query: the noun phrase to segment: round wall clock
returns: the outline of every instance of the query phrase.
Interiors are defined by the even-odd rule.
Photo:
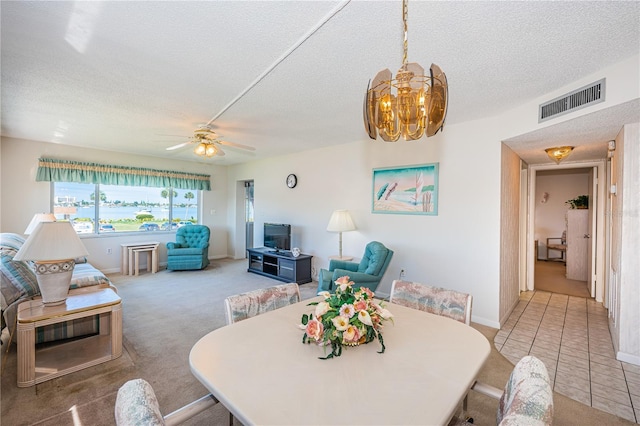
[[[297,184],[297,178],[295,174],[289,174],[286,179],[286,183],[289,188],[294,188]]]

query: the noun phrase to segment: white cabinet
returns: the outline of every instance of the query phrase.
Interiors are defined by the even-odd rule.
[[[587,281],[588,275],[588,245],[590,241],[588,218],[588,209],[573,209],[567,211],[567,238],[566,261],[566,275],[567,279],[583,281]]]

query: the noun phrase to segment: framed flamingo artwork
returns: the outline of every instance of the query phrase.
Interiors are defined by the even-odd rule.
[[[373,169],[372,202],[372,213],[392,214],[438,215],[438,179],[439,163],[426,164]]]

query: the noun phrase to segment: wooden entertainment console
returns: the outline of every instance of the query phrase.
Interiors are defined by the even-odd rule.
[[[297,257],[293,257],[291,253],[287,251],[282,251],[276,252],[272,249],[266,248],[254,248],[247,249],[249,256],[248,272],[254,273],[269,277],[284,282],[295,282],[299,284],[307,283],[312,281],[311,272],[311,260],[313,256],[309,255],[301,254]]]

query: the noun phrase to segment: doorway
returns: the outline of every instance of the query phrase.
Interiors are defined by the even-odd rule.
[[[556,165],[529,165],[528,182],[528,204],[527,235],[526,290],[536,290],[536,274],[553,278],[560,289],[562,285],[577,284],[567,280],[564,269],[565,265],[561,262],[547,266],[547,238],[561,236],[566,226],[564,215],[568,208],[565,202],[575,196],[567,195],[566,185],[560,184],[553,185],[553,180],[565,175],[569,181],[579,175],[585,184],[576,190],[578,195],[588,194],[590,202],[588,228],[583,237],[587,240],[586,283],[588,297],[594,298],[599,302],[603,302],[604,286],[604,197],[605,181],[598,185],[598,176],[604,177],[605,164],[603,160],[597,162],[569,163],[560,168]],[[556,218],[559,211],[560,219]]]

